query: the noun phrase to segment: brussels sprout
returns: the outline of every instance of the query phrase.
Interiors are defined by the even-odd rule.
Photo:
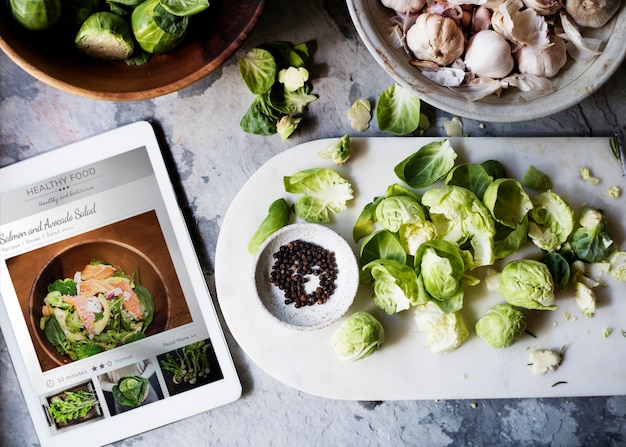
[[[9,0],[12,15],[16,21],[26,28],[33,31],[43,31],[49,29],[57,23],[61,17],[62,5],[60,0]]]
[[[241,77],[250,91],[257,95],[240,122],[240,126],[245,132],[255,134],[268,136],[278,132],[284,141],[294,132],[302,118],[301,115],[308,104],[316,100],[317,96],[310,93],[311,87],[307,83],[309,72],[304,66],[309,57],[309,47],[304,43],[294,46],[284,42],[277,42],[258,48],[254,48],[247,53],[238,62]]]
[[[112,390],[113,396],[118,403],[125,406],[135,407],[141,405],[147,396],[150,390],[149,380],[141,376],[124,376],[118,380],[117,384],[113,386]]]
[[[626,252],[620,251],[615,251],[609,259],[609,273],[617,280],[622,281],[626,281]]]
[[[91,15],[81,26],[75,38],[75,44],[79,50],[93,57],[109,60],[125,60],[133,53],[134,47],[134,43],[131,31],[127,22],[121,17],[115,14],[108,12],[98,12]]]
[[[288,224],[291,213],[291,209],[287,202],[282,198],[276,200],[269,206],[267,215],[255,232],[249,241],[247,248],[249,252],[253,254],[257,252],[263,243],[272,233]]]
[[[427,333],[427,344],[431,350],[436,353],[447,353],[453,351],[462,345],[469,336],[469,332],[463,319],[457,311],[452,313],[444,314],[439,320],[435,322],[433,326]]]
[[[331,342],[337,354],[342,361],[355,361],[369,356],[381,347],[384,341],[384,329],[381,323],[371,314],[363,311],[355,313],[347,319],[336,329],[331,338]]]
[[[550,191],[547,191],[538,195],[532,199],[533,209],[529,211],[529,230],[528,234],[532,241],[540,248],[547,251],[553,251],[558,249],[566,242],[572,231],[574,226],[574,217],[573,212],[567,203],[558,195]]]
[[[414,255],[421,245],[426,242],[433,240],[437,237],[437,230],[434,224],[431,221],[425,220],[422,222],[410,223],[401,225],[398,231],[398,235],[401,243],[405,251],[410,255]]]
[[[153,54],[165,53],[172,50],[181,43],[185,36],[188,28],[189,20],[187,16],[177,16],[167,11],[163,6],[159,0],[146,0],[134,9],[131,16],[131,21],[133,33],[136,40],[142,49],[147,52]]]
[[[465,268],[464,262],[457,246],[447,241],[437,239],[425,243],[420,246],[415,255],[414,262],[417,275],[422,278],[425,290],[432,297],[437,300],[441,301],[449,299],[458,293]]]
[[[515,343],[525,331],[527,323],[525,315],[520,311],[507,304],[498,304],[489,309],[483,317],[477,321],[475,328],[477,335],[488,345],[497,349],[508,347]]]
[[[380,308],[390,315],[409,309],[412,306],[426,302],[427,297],[419,286],[415,270],[403,263],[390,259],[379,259],[366,264],[363,268],[364,271],[369,273],[374,283],[374,303]]]
[[[490,213],[474,193],[463,187],[451,185],[446,185],[427,190],[422,197],[422,204],[429,209],[431,220],[437,229],[438,237],[453,243],[460,247],[469,242],[472,250],[470,263],[466,265],[469,270],[481,266],[493,264],[495,258],[494,247],[495,223]]]
[[[538,310],[552,310],[556,309],[554,291],[554,284],[553,279],[547,266],[539,261],[526,259],[510,261],[501,271],[499,282],[499,291],[508,303],[512,305],[524,308]]]
[[[347,162],[351,155],[351,151],[350,138],[348,134],[347,134],[342,137],[334,141],[330,144],[318,152],[318,156],[324,159],[331,159],[335,164],[339,165],[343,164]]]
[[[374,226],[377,221],[376,210],[379,204],[384,198],[396,196],[405,196],[419,202],[419,196],[409,189],[399,184],[396,183],[388,186],[384,197],[377,197],[371,202],[365,205],[355,223],[353,230],[353,238],[355,242],[368,235],[374,230]],[[407,252],[412,253],[412,251],[408,251]]]
[[[438,353],[451,352],[460,346],[469,336],[469,332],[460,314],[456,312],[446,313],[436,304],[431,301],[415,306],[414,317],[418,331],[423,332],[427,332],[427,344],[432,351]]]
[[[369,127],[369,123],[371,119],[371,104],[369,100],[362,98],[358,98],[352,105],[348,111],[347,115],[353,129],[357,130],[361,132],[365,132]]]
[[[302,120],[302,116],[283,115],[276,124],[276,130],[281,137],[282,141],[285,141],[295,131]],[[267,122],[268,128],[271,124],[271,121],[263,120],[263,122]],[[263,131],[261,131],[267,134],[272,134],[272,132]],[[248,119],[252,116],[248,115]]]
[[[575,282],[575,300],[577,305],[581,310],[585,316],[590,317],[590,318],[594,316],[596,308],[596,300],[595,293],[592,288],[583,282]]]
[[[496,221],[510,228],[515,228],[523,222],[529,210],[533,208],[532,202],[517,180],[508,178],[502,178],[494,181],[486,188],[483,198],[483,203],[489,210]]]
[[[425,303],[415,306],[414,311],[414,318],[418,331],[423,332],[428,332],[440,321],[445,314],[441,308],[431,300],[430,300]]]
[[[606,220],[602,211],[591,208],[585,208],[579,220],[581,225],[572,235],[570,241],[571,248],[579,259],[592,263],[600,262],[608,258],[613,248],[613,239],[609,233],[605,231]]]
[[[415,199],[405,196],[391,196],[383,199],[378,205],[375,212],[377,221],[386,229],[393,232],[397,232],[403,224],[421,223],[426,220],[425,212],[421,204]]]

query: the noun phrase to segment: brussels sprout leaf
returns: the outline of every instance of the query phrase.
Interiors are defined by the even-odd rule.
[[[250,91],[255,94],[260,94],[266,92],[271,88],[275,81],[277,73],[277,65],[271,52],[260,48],[253,48],[238,61],[240,73],[242,79]]]
[[[403,87],[397,84],[393,84],[382,92],[376,106],[376,114],[378,125],[380,130],[398,135],[406,135],[418,129],[421,117],[420,110],[421,103],[419,98]]]
[[[457,155],[447,138],[443,140],[432,142],[423,146],[415,153],[411,155],[394,167],[394,171],[396,175],[410,186],[417,189],[430,186],[446,176],[453,167]]]

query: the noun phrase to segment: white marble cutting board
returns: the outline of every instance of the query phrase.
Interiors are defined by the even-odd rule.
[[[317,156],[317,152],[328,145],[333,139],[312,141],[284,151],[263,165],[240,190],[224,218],[217,246],[215,269],[217,297],[226,322],[235,339],[255,363],[279,381],[310,394],[331,398],[355,400],[442,399],[614,395],[626,395],[626,334],[626,283],[609,280],[608,287],[597,290],[598,308],[594,318],[584,317],[574,302],[573,291],[558,292],[556,312],[530,312],[528,329],[536,338],[525,335],[512,347],[497,351],[485,345],[474,333],[473,325],[486,309],[504,300],[495,292],[488,292],[484,283],[467,290],[463,315],[471,334],[463,346],[449,354],[434,354],[426,345],[425,333],[417,333],[411,312],[388,316],[373,305],[370,288],[361,287],[357,298],[345,318],[357,310],[367,310],[375,314],[384,325],[386,338],[382,349],[368,358],[352,363],[341,363],[333,349],[329,338],[340,322],[318,331],[301,332],[282,327],[261,311],[253,286],[253,257],[246,248],[249,239],[265,216],[270,203],[280,197],[294,199],[283,190],[283,176],[314,167],[334,168],[354,185],[355,197],[346,211],[334,217],[329,226],[344,236],[358,253],[357,245],[352,239],[352,227],[364,205],[383,192],[389,184],[399,182],[392,169],[395,165],[427,143],[442,138],[392,137],[388,138],[352,138],[353,155],[346,165],[338,166]],[[620,248],[626,250],[626,199],[624,193],[617,199],[608,197],[607,189],[616,184],[624,191],[626,184],[621,168],[609,147],[609,138],[450,138],[458,156],[457,163],[497,160],[504,164],[510,176],[520,179],[530,164],[550,176],[554,191],[562,196],[577,212],[584,203],[604,209],[610,220],[610,229]],[[546,348],[560,351],[565,345],[566,349],[559,371],[535,377],[529,364],[529,351]],[[582,165],[602,180],[597,186],[580,179],[579,169]],[[609,337],[603,336],[606,328],[613,329]]]

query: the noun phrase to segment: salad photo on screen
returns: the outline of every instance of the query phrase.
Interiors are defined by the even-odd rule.
[[[79,360],[143,338],[154,316],[154,300],[149,290],[141,284],[138,269],[131,276],[113,265],[101,260],[91,260],[82,270],[75,273],[73,278],[59,278],[47,286],[48,292],[44,299],[40,327],[48,340],[60,354],[67,355],[73,360]]]

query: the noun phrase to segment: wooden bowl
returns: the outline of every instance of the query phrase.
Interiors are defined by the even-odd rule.
[[[97,60],[81,53],[75,47],[72,35],[67,35],[59,31],[34,32],[24,29],[15,22],[7,11],[3,9],[0,15],[0,48],[20,67],[39,80],[63,91],[93,99],[124,101],[149,99],[173,92],[192,84],[215,70],[236,51],[255,26],[264,8],[266,0],[213,0],[207,10],[195,17],[185,41],[173,52],[154,56],[150,62],[140,66],[129,66],[124,62]]]

